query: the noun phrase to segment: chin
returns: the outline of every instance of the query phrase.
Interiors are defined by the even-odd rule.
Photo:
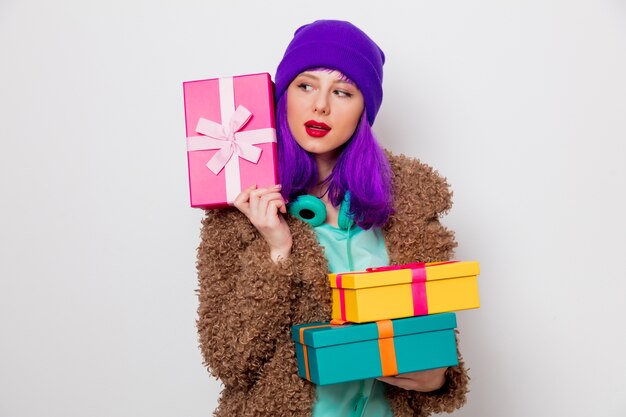
[[[320,139],[310,138],[306,137],[304,140],[300,140],[296,139],[296,141],[301,148],[310,153],[319,153],[320,151]]]
[[[321,149],[318,147],[303,147],[304,150],[311,154],[320,154],[328,152],[326,149]]]

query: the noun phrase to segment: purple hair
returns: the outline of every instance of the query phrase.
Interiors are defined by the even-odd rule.
[[[368,122],[365,108],[356,129],[350,140],[345,144],[331,174],[323,181],[329,184],[328,189],[329,199],[333,206],[338,207],[344,199],[346,191],[350,191],[350,213],[357,225],[366,230],[374,226],[383,226],[394,211],[391,184],[391,168]],[[314,156],[300,147],[290,131],[287,116],[287,94],[285,91],[279,99],[277,105],[278,169],[283,198],[293,202],[299,195],[306,194],[318,184],[318,172]]]

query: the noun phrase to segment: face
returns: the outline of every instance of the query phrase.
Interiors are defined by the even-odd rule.
[[[356,85],[342,79],[342,74],[336,71],[331,72],[323,71],[305,71],[297,76],[287,88],[287,116],[289,127],[297,143],[305,150],[316,155],[335,158],[339,155],[341,146],[349,140],[354,132],[364,109],[364,101],[363,96]]]

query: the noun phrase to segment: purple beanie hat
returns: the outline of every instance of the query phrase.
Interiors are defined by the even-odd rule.
[[[281,97],[293,79],[300,73],[309,69],[322,67],[338,70],[355,82],[363,95],[369,124],[373,124],[381,104],[383,96],[382,83],[385,57],[383,51],[361,30],[349,22],[336,20],[318,20],[297,29],[277,69],[275,79],[275,90],[277,99]]]

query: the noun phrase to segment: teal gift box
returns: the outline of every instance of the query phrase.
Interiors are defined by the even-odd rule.
[[[319,385],[325,385],[358,380],[458,365],[455,331],[456,325],[456,313],[443,313],[425,316],[413,317],[362,324],[347,324],[335,325],[328,322],[296,325],[292,327],[292,338],[295,342],[299,376]]]

